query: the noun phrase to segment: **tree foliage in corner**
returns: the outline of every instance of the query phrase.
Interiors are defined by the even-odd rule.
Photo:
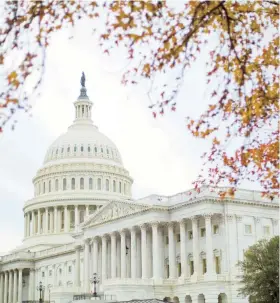
[[[244,257],[244,261],[238,264],[243,272],[242,282],[244,286],[239,290],[241,295],[246,296],[250,296],[251,302],[256,303],[279,303],[279,235],[269,240],[263,240],[250,247],[245,253]]]
[[[187,118],[187,129],[196,137],[212,140],[212,146],[208,153],[204,154],[205,169],[195,183],[197,189],[204,185],[216,186],[230,185],[231,189],[221,193],[222,198],[226,193],[233,195],[236,187],[244,180],[259,181],[262,186],[264,194],[276,194],[279,186],[279,153],[279,106],[278,102],[279,90],[279,5],[277,1],[188,1],[180,9],[172,7],[165,1],[106,1],[102,4],[97,1],[50,1],[6,1],[4,9],[4,21],[0,33],[0,43],[3,50],[0,56],[0,64],[5,65],[5,89],[0,96],[0,131],[17,109],[29,109],[29,101],[30,89],[26,89],[29,79],[36,80],[33,88],[37,89],[40,85],[45,63],[45,52],[50,42],[51,35],[67,26],[74,26],[80,18],[98,19],[101,14],[108,14],[104,32],[100,33],[100,44],[105,54],[109,55],[118,47],[124,48],[131,63],[123,75],[122,83],[136,85],[142,79],[148,79],[151,83],[166,76],[166,83],[161,81],[159,90],[151,89],[153,96],[151,107],[154,117],[165,112],[167,108],[176,111],[176,97],[183,82],[185,73],[190,72],[194,62],[201,58],[201,52],[207,45],[209,59],[206,84],[211,91],[211,97],[208,109],[197,119]],[[17,66],[11,70],[9,62],[11,56],[17,56]],[[186,96],[184,102],[195,102]],[[170,76],[174,76],[174,81],[170,81]]]

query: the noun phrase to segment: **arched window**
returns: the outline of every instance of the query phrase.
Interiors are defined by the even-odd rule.
[[[66,190],[67,184],[66,178],[64,178],[63,181],[63,190]]]
[[[84,222],[84,212],[82,209],[80,212],[80,217],[79,220],[80,218],[80,223]]]
[[[90,146],[88,146],[88,152],[92,151],[91,150]]]
[[[106,191],[109,191],[109,181],[110,180],[106,179]]]
[[[116,182],[117,181],[113,180],[113,192],[116,192]]]
[[[58,186],[59,188],[58,183],[58,179],[56,179],[55,182],[55,190],[58,191]]]
[[[49,192],[51,192],[51,180],[49,180]]]
[[[43,182],[43,193],[45,193],[45,188],[46,190],[45,186],[45,182]]]
[[[81,152],[85,151],[84,150],[83,146],[81,146]]]
[[[101,190],[101,178],[98,178],[97,181],[97,189],[100,190]]]
[[[77,146],[75,144],[74,148],[74,152],[78,151],[77,150]]]
[[[70,146],[68,146],[67,151],[69,154],[70,150]]]
[[[93,179],[91,178],[89,178],[89,189],[92,190],[93,188]]]
[[[71,189],[74,190],[75,188],[75,178],[72,178],[71,181]]]
[[[119,182],[119,193],[123,192],[121,190],[121,182]]]
[[[83,191],[84,187],[84,178],[80,178],[80,189],[82,189]]]

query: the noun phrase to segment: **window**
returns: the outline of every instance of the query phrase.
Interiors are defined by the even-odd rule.
[[[59,188],[58,183],[58,179],[56,179],[55,182],[55,190],[58,191],[58,186]]]
[[[70,265],[68,268],[68,273],[71,273],[72,271],[72,267]]]
[[[56,155],[58,155],[58,148],[56,151]]]
[[[82,189],[83,191],[84,187],[84,178],[80,178],[80,189]]]
[[[88,152],[91,152],[91,149],[89,145],[88,148]]]
[[[213,232],[214,234],[218,234],[219,232],[219,225],[214,225],[213,228]]]
[[[49,276],[52,276],[52,270],[49,270]]]
[[[124,182],[124,194],[126,194],[126,184]]]
[[[97,152],[97,147],[94,148],[95,152],[96,154]]]
[[[62,268],[59,268],[59,274],[62,274]]]
[[[77,150],[76,144],[74,147],[74,152],[78,151]]]
[[[43,270],[42,272],[42,278],[46,277],[45,276],[45,272]]]
[[[167,235],[166,237],[166,245],[170,244],[169,243],[169,239]]]
[[[89,178],[89,189],[92,190],[93,188],[93,179],[91,178]]]
[[[68,146],[67,151],[69,154],[70,150],[70,146]]]
[[[75,178],[72,178],[71,181],[71,189],[74,190],[75,188]]]
[[[84,211],[82,211],[84,210],[80,211],[80,222],[79,223],[85,222],[84,221]]]
[[[220,264],[220,258],[221,257],[217,256],[215,258],[215,263],[216,273],[219,274],[221,273]]]
[[[101,153],[103,153],[103,148],[101,146]]]
[[[70,212],[70,229],[73,229],[75,226],[75,212],[76,211],[72,210]]]
[[[116,182],[117,181],[113,180],[113,192],[116,192]]]
[[[62,209],[61,214],[61,229],[64,229],[64,212]]]
[[[252,234],[252,226],[250,225],[245,225],[245,233],[248,234]]]
[[[107,148],[107,155],[109,155],[109,150]]]
[[[193,239],[193,232],[191,231],[188,232],[188,237],[189,239]]]
[[[119,191],[121,194],[121,182],[119,182]]]
[[[101,190],[101,178],[98,178],[97,183],[97,189],[100,190]]]
[[[190,274],[193,275],[194,273],[194,262],[192,261],[190,261]]]
[[[177,265],[178,273],[178,277],[182,276],[181,275],[181,263],[178,263]]]
[[[201,228],[200,231],[201,237],[205,237],[206,229],[205,228]]]
[[[109,191],[109,181],[110,180],[106,179],[106,191]]]
[[[49,180],[49,192],[51,192],[51,180]]]
[[[84,150],[83,146],[81,146],[81,152],[85,151]]]
[[[169,278],[169,265],[167,264],[166,266],[167,278]]]
[[[207,262],[205,258],[203,259],[202,260],[203,269],[203,273],[204,275],[207,271]]]
[[[41,192],[41,184],[39,182],[39,195]]]
[[[180,242],[180,234],[177,234],[176,237],[177,242]]]
[[[63,181],[63,190],[66,190],[67,185],[66,178],[64,178]]]
[[[44,181],[43,184],[43,193],[45,193],[45,188],[46,190],[45,186],[46,188],[45,183]]]
[[[63,154],[64,150],[63,146],[61,149],[61,154]]]
[[[263,232],[265,236],[271,235],[270,234],[270,226],[263,226]]]

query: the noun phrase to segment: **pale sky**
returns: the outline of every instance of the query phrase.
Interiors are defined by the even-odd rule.
[[[210,143],[195,139],[189,135],[186,129],[184,117],[190,115],[195,117],[202,112],[209,100],[205,96],[205,61],[202,57],[185,76],[185,82],[177,99],[177,112],[168,112],[162,117],[154,119],[151,112],[148,108],[149,103],[144,86],[124,88],[120,82],[121,73],[126,63],[121,59],[124,54],[120,51],[109,57],[101,52],[96,42],[92,37],[92,29],[82,23],[72,32],[73,38],[68,40],[69,32],[55,35],[48,50],[46,68],[41,96],[35,99],[31,117],[24,113],[16,115],[19,121],[15,131],[6,128],[0,139],[0,201],[1,205],[0,220],[0,252],[6,252],[19,245],[23,236],[23,214],[22,209],[26,200],[33,197],[33,190],[32,179],[42,164],[47,149],[51,144],[61,133],[65,132],[74,119],[74,108],[73,103],[79,94],[81,72],[85,71],[87,92],[94,104],[93,111],[93,119],[99,130],[108,136],[117,146],[122,156],[124,164],[134,179],[133,192],[133,197],[138,198],[151,194],[171,195],[189,189],[200,169],[200,156],[208,147]]]

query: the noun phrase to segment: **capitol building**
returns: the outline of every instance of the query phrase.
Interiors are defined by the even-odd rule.
[[[0,303],[19,303],[39,300],[38,286],[41,281],[44,288],[43,300],[58,303],[79,302],[78,294],[91,294],[95,286],[91,283],[94,273],[98,280],[97,293],[104,302],[155,299],[178,303],[246,303],[249,299],[238,296],[240,285],[240,271],[236,265],[239,260],[243,260],[244,252],[249,246],[264,238],[268,239],[279,234],[278,220],[279,204],[277,199],[262,197],[260,192],[239,189],[233,198],[220,199],[217,191],[203,188],[200,193],[191,190],[170,196],[151,195],[137,200],[132,197],[131,191],[133,179],[123,164],[122,158],[115,144],[97,129],[91,118],[93,104],[87,95],[84,81],[81,81],[80,95],[74,103],[75,117],[73,124],[51,144],[45,155],[44,163],[33,179],[34,197],[26,202],[23,207],[24,223],[24,238],[22,243],[8,254],[0,258]]]

